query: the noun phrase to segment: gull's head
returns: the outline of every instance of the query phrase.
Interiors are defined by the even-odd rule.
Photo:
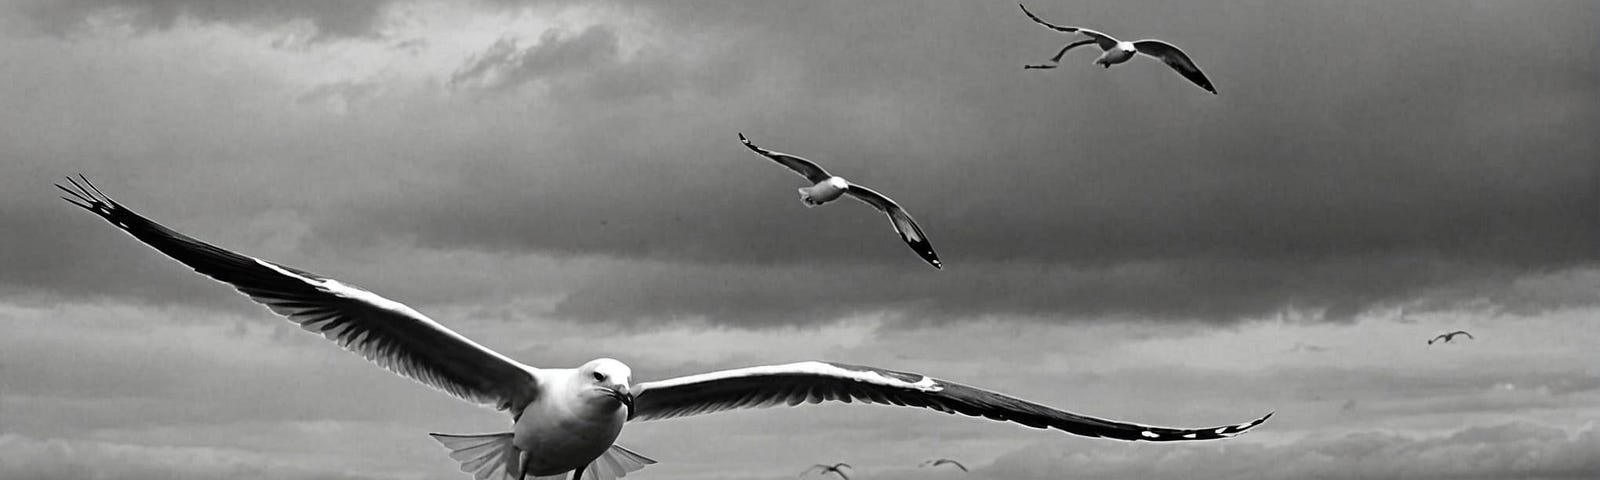
[[[602,358],[588,362],[578,369],[577,381],[582,382],[587,388],[583,388],[584,398],[605,403],[612,409],[626,407],[631,415],[633,396],[631,389],[631,370],[626,364],[611,358]]]

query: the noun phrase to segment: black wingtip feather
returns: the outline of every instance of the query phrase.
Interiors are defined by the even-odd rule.
[[[115,213],[121,209],[120,205],[98,189],[80,173],[76,179],[71,176],[64,177],[74,188],[68,188],[58,183],[53,185],[73,198],[62,197],[63,200],[110,220]]]

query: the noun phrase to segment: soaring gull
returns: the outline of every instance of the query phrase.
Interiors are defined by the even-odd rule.
[[[942,458],[923,462],[919,467],[926,467],[931,466],[936,467],[940,465],[949,464],[953,465],[964,472],[969,472],[968,468],[959,462],[957,461],[945,458]]]
[[[849,464],[841,462],[833,465],[816,464],[800,474],[800,478],[814,471],[819,471],[819,474],[824,475],[831,472],[837,475],[844,480],[850,480],[848,474],[841,468],[848,469],[854,469]]]
[[[1457,330],[1457,331],[1441,334],[1427,341],[1430,346],[1441,339],[1444,343],[1449,343],[1457,336],[1464,335],[1470,339],[1476,339],[1469,332]]]
[[[1019,4],[1025,14],[1036,23],[1060,32],[1082,34],[1090,38],[1069,43],[1062,47],[1049,63],[1043,64],[1024,65],[1024,69],[1050,69],[1057,68],[1060,61],[1067,52],[1076,47],[1093,43],[1104,51],[1094,62],[1106,68],[1130,60],[1137,52],[1160,60],[1197,85],[1213,94],[1217,94],[1217,90],[1190,58],[1177,47],[1160,40],[1150,39],[1128,42],[1121,41],[1109,35],[1085,28],[1057,25],[1044,21]]]
[[[466,435],[431,434],[477,480],[525,479],[560,480],[569,471],[573,480],[614,480],[656,462],[614,443],[626,422],[663,419],[738,409],[830,401],[875,403],[922,408],[1013,422],[1035,428],[1052,428],[1082,436],[1153,442],[1216,439],[1234,436],[1264,422],[1271,414],[1244,424],[1198,429],[1182,429],[1139,425],[1079,415],[1002,394],[915,374],[871,367],[816,361],[735,369],[657,381],[633,383],[629,366],[611,358],[594,359],[575,368],[538,368],[515,361],[459,335],[412,308],[341,281],[227,250],[188,236],[143,217],[106,196],[80,175],[82,182],[69,178],[75,189],[57,186],[72,195],[63,199],[96,214],[143,243],[204,275],[230,286],[279,315],[391,371],[461,399],[508,412],[514,422],[510,432]]]
[[[923,259],[937,269],[942,269],[942,264],[925,235],[910,214],[890,198],[869,188],[849,182],[841,177],[832,175],[812,161],[796,156],[769,150],[755,145],[740,132],[739,138],[744,145],[758,154],[771,159],[795,172],[815,185],[798,189],[802,203],[808,207],[819,206],[846,194],[885,213],[896,231],[907,245]]]

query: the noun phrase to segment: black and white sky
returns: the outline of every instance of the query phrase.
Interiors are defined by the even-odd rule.
[[[605,355],[632,364],[638,379],[818,358],[914,371],[999,390],[1086,414],[1181,427],[1235,423],[1275,409],[1274,420],[1237,440],[1139,446],[904,409],[839,405],[736,413],[630,425],[620,442],[663,462],[640,473],[646,479],[782,479],[814,463],[851,462],[864,480],[958,475],[915,468],[925,458],[955,457],[984,478],[1439,478],[1556,479],[1600,476],[1600,184],[1600,8],[1590,1],[1035,1],[1028,7],[1050,21],[1094,28],[1125,39],[1160,38],[1185,48],[1220,90],[1214,97],[1148,58],[1101,70],[1085,48],[1054,71],[1023,71],[1067,42],[1004,1],[850,1],[3,0],[0,19],[0,479],[466,478],[425,433],[503,431],[507,419],[383,371],[297,328],[57,199],[52,183],[81,171],[124,204],[176,229],[236,250],[344,280],[413,306],[467,336],[531,365],[567,366]],[[932,270],[900,243],[881,215],[850,201],[807,210],[794,192],[801,179],[742,147],[738,132],[769,148],[805,156],[897,199],[919,219],[947,266]],[[1469,329],[1478,339],[1426,346],[1436,332]]]

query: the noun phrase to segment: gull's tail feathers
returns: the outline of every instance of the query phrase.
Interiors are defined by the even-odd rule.
[[[513,434],[509,432],[504,433],[472,435],[456,435],[432,433],[428,434],[451,451],[450,457],[460,462],[460,470],[473,475],[475,480],[518,480],[521,475],[520,454],[512,444]]]
[[[452,451],[449,456],[460,463],[460,470],[473,475],[476,480],[617,480],[648,465],[658,462],[619,445],[613,445],[584,469],[581,479],[571,479],[570,472],[543,476],[522,475],[522,454],[512,445],[513,433],[507,432],[494,434],[460,435],[431,433],[430,436]]]
[[[802,202],[807,208],[812,208],[823,204],[813,200],[810,189],[806,188],[798,188],[797,190]]]
[[[585,470],[582,480],[615,480],[624,477],[628,474],[642,469],[647,466],[658,462],[614,443],[608,450],[590,464]]]

